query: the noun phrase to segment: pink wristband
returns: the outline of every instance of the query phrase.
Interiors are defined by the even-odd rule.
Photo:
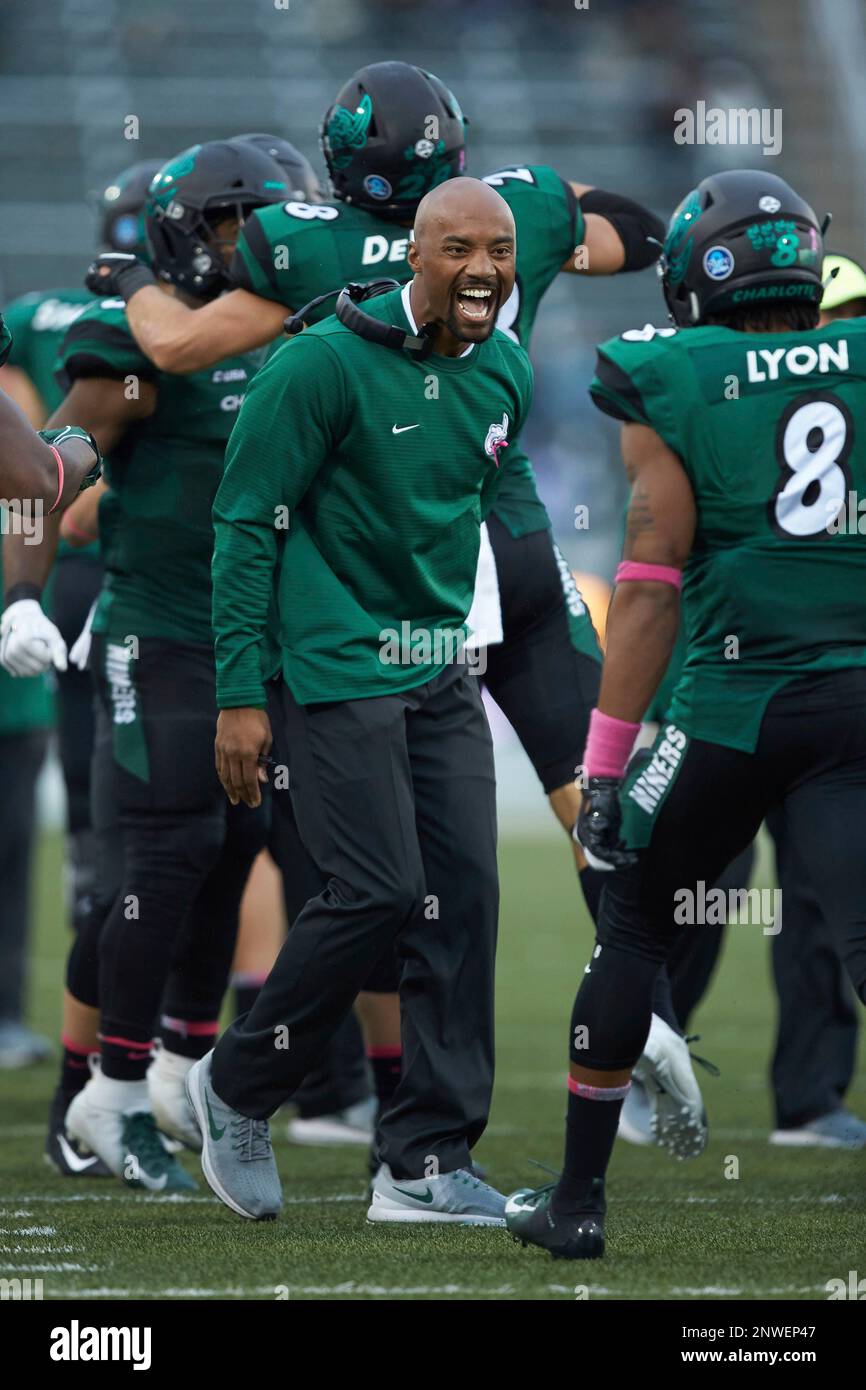
[[[640,724],[624,721],[607,715],[596,708],[591,711],[589,730],[584,756],[584,770],[587,777],[621,777],[628,761]]]
[[[47,445],[54,456],[57,464],[58,474],[58,491],[54,502],[49,510],[49,515],[55,510],[61,498],[64,484],[64,469],[62,457],[57,449],[52,445]]]
[[[680,590],[682,586],[682,572],[677,568],[643,562],[624,561],[619,564],[615,574],[615,583],[626,581],[649,581],[667,583]]]

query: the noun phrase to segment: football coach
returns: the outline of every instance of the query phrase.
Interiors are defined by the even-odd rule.
[[[418,207],[409,284],[341,311],[285,343],[252,382],[228,445],[224,476],[215,501],[214,622],[217,675],[216,769],[232,803],[259,804],[274,733],[288,767],[289,793],[302,840],[327,884],[301,911],[256,1002],[189,1074],[188,1093],[203,1134],[203,1171],[216,1196],[251,1220],[276,1217],[282,1198],[266,1120],[299,1086],[383,956],[397,948],[401,963],[403,1073],[392,1106],[381,1122],[381,1160],[367,1218],[382,1221],[457,1221],[502,1226],[505,1198],[474,1176],[469,1152],[486,1125],[493,1080],[493,977],[498,908],[494,766],[478,685],[459,649],[473,594],[481,518],[530,405],[532,372],[525,352],[495,327],[497,311],[511,293],[515,276],[515,232],[511,211],[495,190],[475,179],[457,178],[435,188]]]

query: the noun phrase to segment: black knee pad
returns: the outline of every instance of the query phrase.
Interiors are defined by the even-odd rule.
[[[90,828],[84,828],[70,833],[67,838],[66,855],[66,890],[72,929],[77,933],[83,928],[92,907],[97,886],[97,854],[96,835]]]

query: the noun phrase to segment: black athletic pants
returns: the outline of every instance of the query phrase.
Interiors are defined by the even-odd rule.
[[[0,736],[0,784],[3,790],[0,830],[0,1021],[22,1022],[24,1011],[28,941],[31,922],[31,890],[35,819],[35,786],[44,759],[48,737],[47,731],[40,729]]]
[[[130,1079],[129,1048],[150,1042],[162,999],[164,1030],[175,1017],[186,1023],[213,1023],[217,1017],[234,950],[240,900],[252,862],[267,839],[268,809],[230,808],[215,771],[213,745],[216,716],[213,657],[211,647],[141,638],[137,656],[130,659],[124,646],[95,637],[91,657],[99,710],[93,774],[94,821],[106,877],[99,894],[102,906],[111,901],[99,935],[99,1002],[102,1013],[103,1065],[106,1074]],[[207,1050],[199,1039],[190,1052]]]
[[[300,707],[284,685],[280,687],[281,739],[288,750],[289,788],[302,841],[327,877],[327,887],[301,911],[250,1013],[233,1024],[216,1045],[212,1080],[218,1096],[245,1115],[265,1118],[292,1095],[342,1021],[380,958],[396,946],[401,960],[403,1074],[392,1106],[382,1120],[380,1156],[401,1179],[463,1167],[486,1125],[493,1080],[493,979],[498,906],[494,773],[491,740],[476,680],[461,667],[449,667],[430,681],[397,695]]]
[[[611,874],[605,888],[598,932],[599,953],[579,989],[571,1026],[586,1026],[591,1047],[575,1058],[586,1066],[614,1070],[635,1064],[649,1030],[652,983],[659,963],[666,958],[680,929],[674,919],[685,889],[697,905],[705,888],[715,883],[727,865],[752,841],[763,819],[777,803],[785,813],[787,845],[804,862],[858,996],[866,1003],[866,859],[862,845],[866,811],[866,670],[850,669],[794,680],[768,703],[756,749],[752,755],[695,739],[688,740],[666,794],[654,812],[649,842],[636,867]],[[630,796],[627,778],[622,800]]]
[[[361,1028],[354,1011],[350,1011],[333,1036],[323,1046],[321,1058],[307,1075],[292,1099],[301,1118],[310,1118],[341,1111],[370,1095]],[[286,915],[289,931],[307,901],[319,894],[326,885],[326,879],[304,847],[299,834],[289,794],[274,794],[271,799],[270,853],[280,871]],[[272,710],[275,740],[270,754],[275,764],[288,766],[288,753],[283,754],[280,745],[280,722],[278,709]],[[390,988],[397,989],[396,976]]]

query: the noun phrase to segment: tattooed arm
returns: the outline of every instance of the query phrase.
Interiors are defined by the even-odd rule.
[[[620,583],[615,590],[607,619],[606,650],[598,709],[615,718],[633,722],[641,720],[667,669],[678,632],[680,603],[678,589],[669,583],[643,580]],[[623,560],[682,569],[691,551],[696,523],[696,509],[691,484],[679,460],[654,430],[642,424],[624,424],[621,439],[623,460],[632,489],[627,518]]]

